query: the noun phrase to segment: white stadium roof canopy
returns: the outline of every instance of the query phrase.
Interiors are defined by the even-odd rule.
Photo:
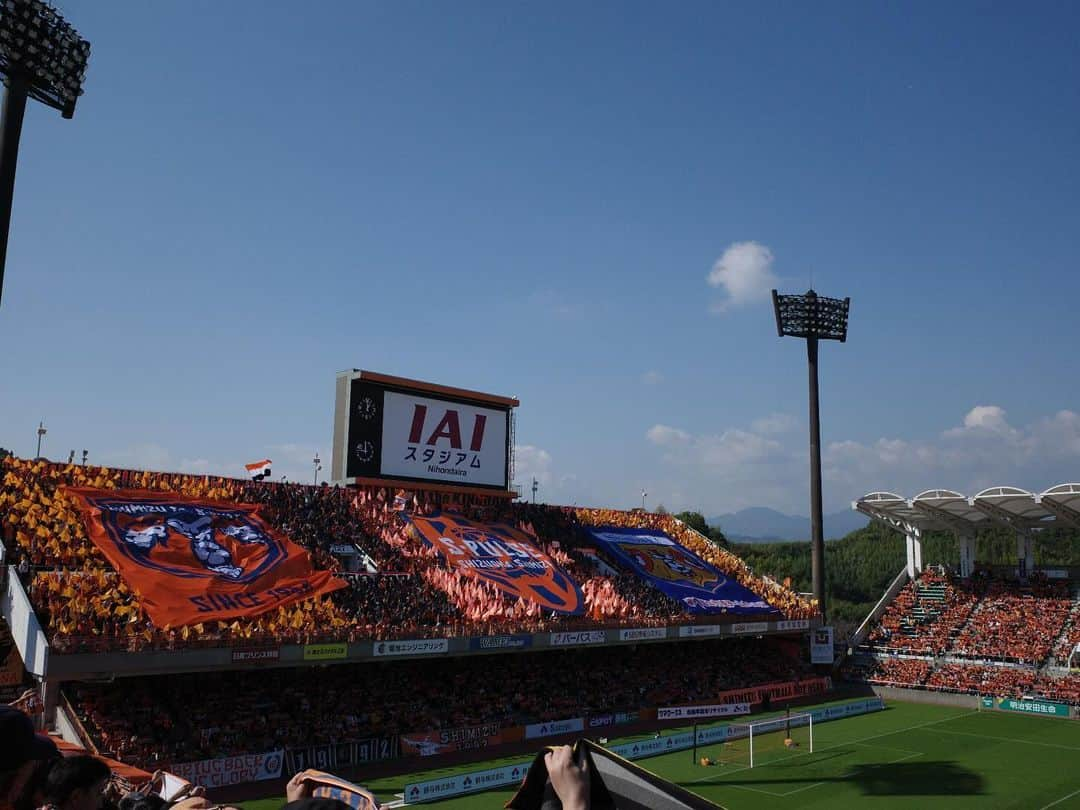
[[[971,497],[949,490],[927,490],[910,499],[888,492],[872,492],[853,502],[852,508],[902,531],[913,528],[923,531],[949,531],[962,536],[971,535],[988,526],[1001,526],[1013,529],[1019,534],[1029,534],[1033,530],[1058,527],[1080,528],[1080,483],[1067,483],[1052,487],[1039,494],[1008,486],[990,487]]]

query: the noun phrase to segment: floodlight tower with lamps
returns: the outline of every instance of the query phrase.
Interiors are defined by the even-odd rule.
[[[64,119],[73,118],[76,103],[81,93],[91,45],[51,6],[39,0],[0,0],[0,71],[5,87],[0,125],[0,297],[2,293],[19,145],[27,98],[32,98],[60,111]]]
[[[772,294],[777,330],[780,337],[791,336],[806,339],[809,378],[810,479],[812,588],[824,621],[825,616],[824,555],[818,374],[818,340],[833,340],[846,342],[850,298],[838,299],[819,296],[812,289],[803,295],[779,295],[774,288]]]

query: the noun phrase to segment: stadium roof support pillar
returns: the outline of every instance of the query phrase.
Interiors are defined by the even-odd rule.
[[[908,571],[909,575],[912,579],[916,579],[923,569],[922,556],[921,531],[919,528],[909,525],[906,534],[906,541],[908,561]]]
[[[907,560],[906,567],[909,578],[916,579],[923,570],[921,536],[921,529],[911,521],[899,516],[895,507],[906,507],[906,501],[891,493],[874,493],[852,504],[855,509],[871,518],[905,535]]]
[[[1017,575],[1022,580],[1026,580],[1029,573],[1034,571],[1032,528],[1021,516],[1001,507],[980,495],[969,499],[969,504],[989,517],[992,521],[1015,531],[1017,544]]]
[[[1017,547],[1018,575],[1021,580],[1025,580],[1030,572],[1034,572],[1033,541],[1030,533],[1017,531],[1016,535]]]
[[[960,575],[964,578],[970,578],[974,572],[976,560],[976,540],[971,523],[960,518],[948,511],[926,501],[917,498],[909,502],[912,508],[947,527],[956,537],[959,549],[960,567]]]
[[[960,575],[964,578],[970,578],[974,572],[976,561],[976,537],[972,534],[958,534],[957,539],[959,548],[960,564]]]

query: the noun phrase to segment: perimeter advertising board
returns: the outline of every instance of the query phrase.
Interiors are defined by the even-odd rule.
[[[336,400],[332,476],[337,483],[350,483],[359,478],[433,482],[455,485],[507,490],[509,467],[510,412],[517,400],[360,371],[339,374]]]

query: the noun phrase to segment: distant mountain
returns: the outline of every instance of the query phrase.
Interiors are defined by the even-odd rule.
[[[726,514],[706,519],[710,526],[718,526],[730,540],[741,542],[775,542],[808,540],[810,536],[810,518],[788,515],[766,507],[750,507],[734,513]],[[865,527],[869,521],[867,517],[851,509],[824,515],[824,535],[826,539],[841,538],[852,531]]]

